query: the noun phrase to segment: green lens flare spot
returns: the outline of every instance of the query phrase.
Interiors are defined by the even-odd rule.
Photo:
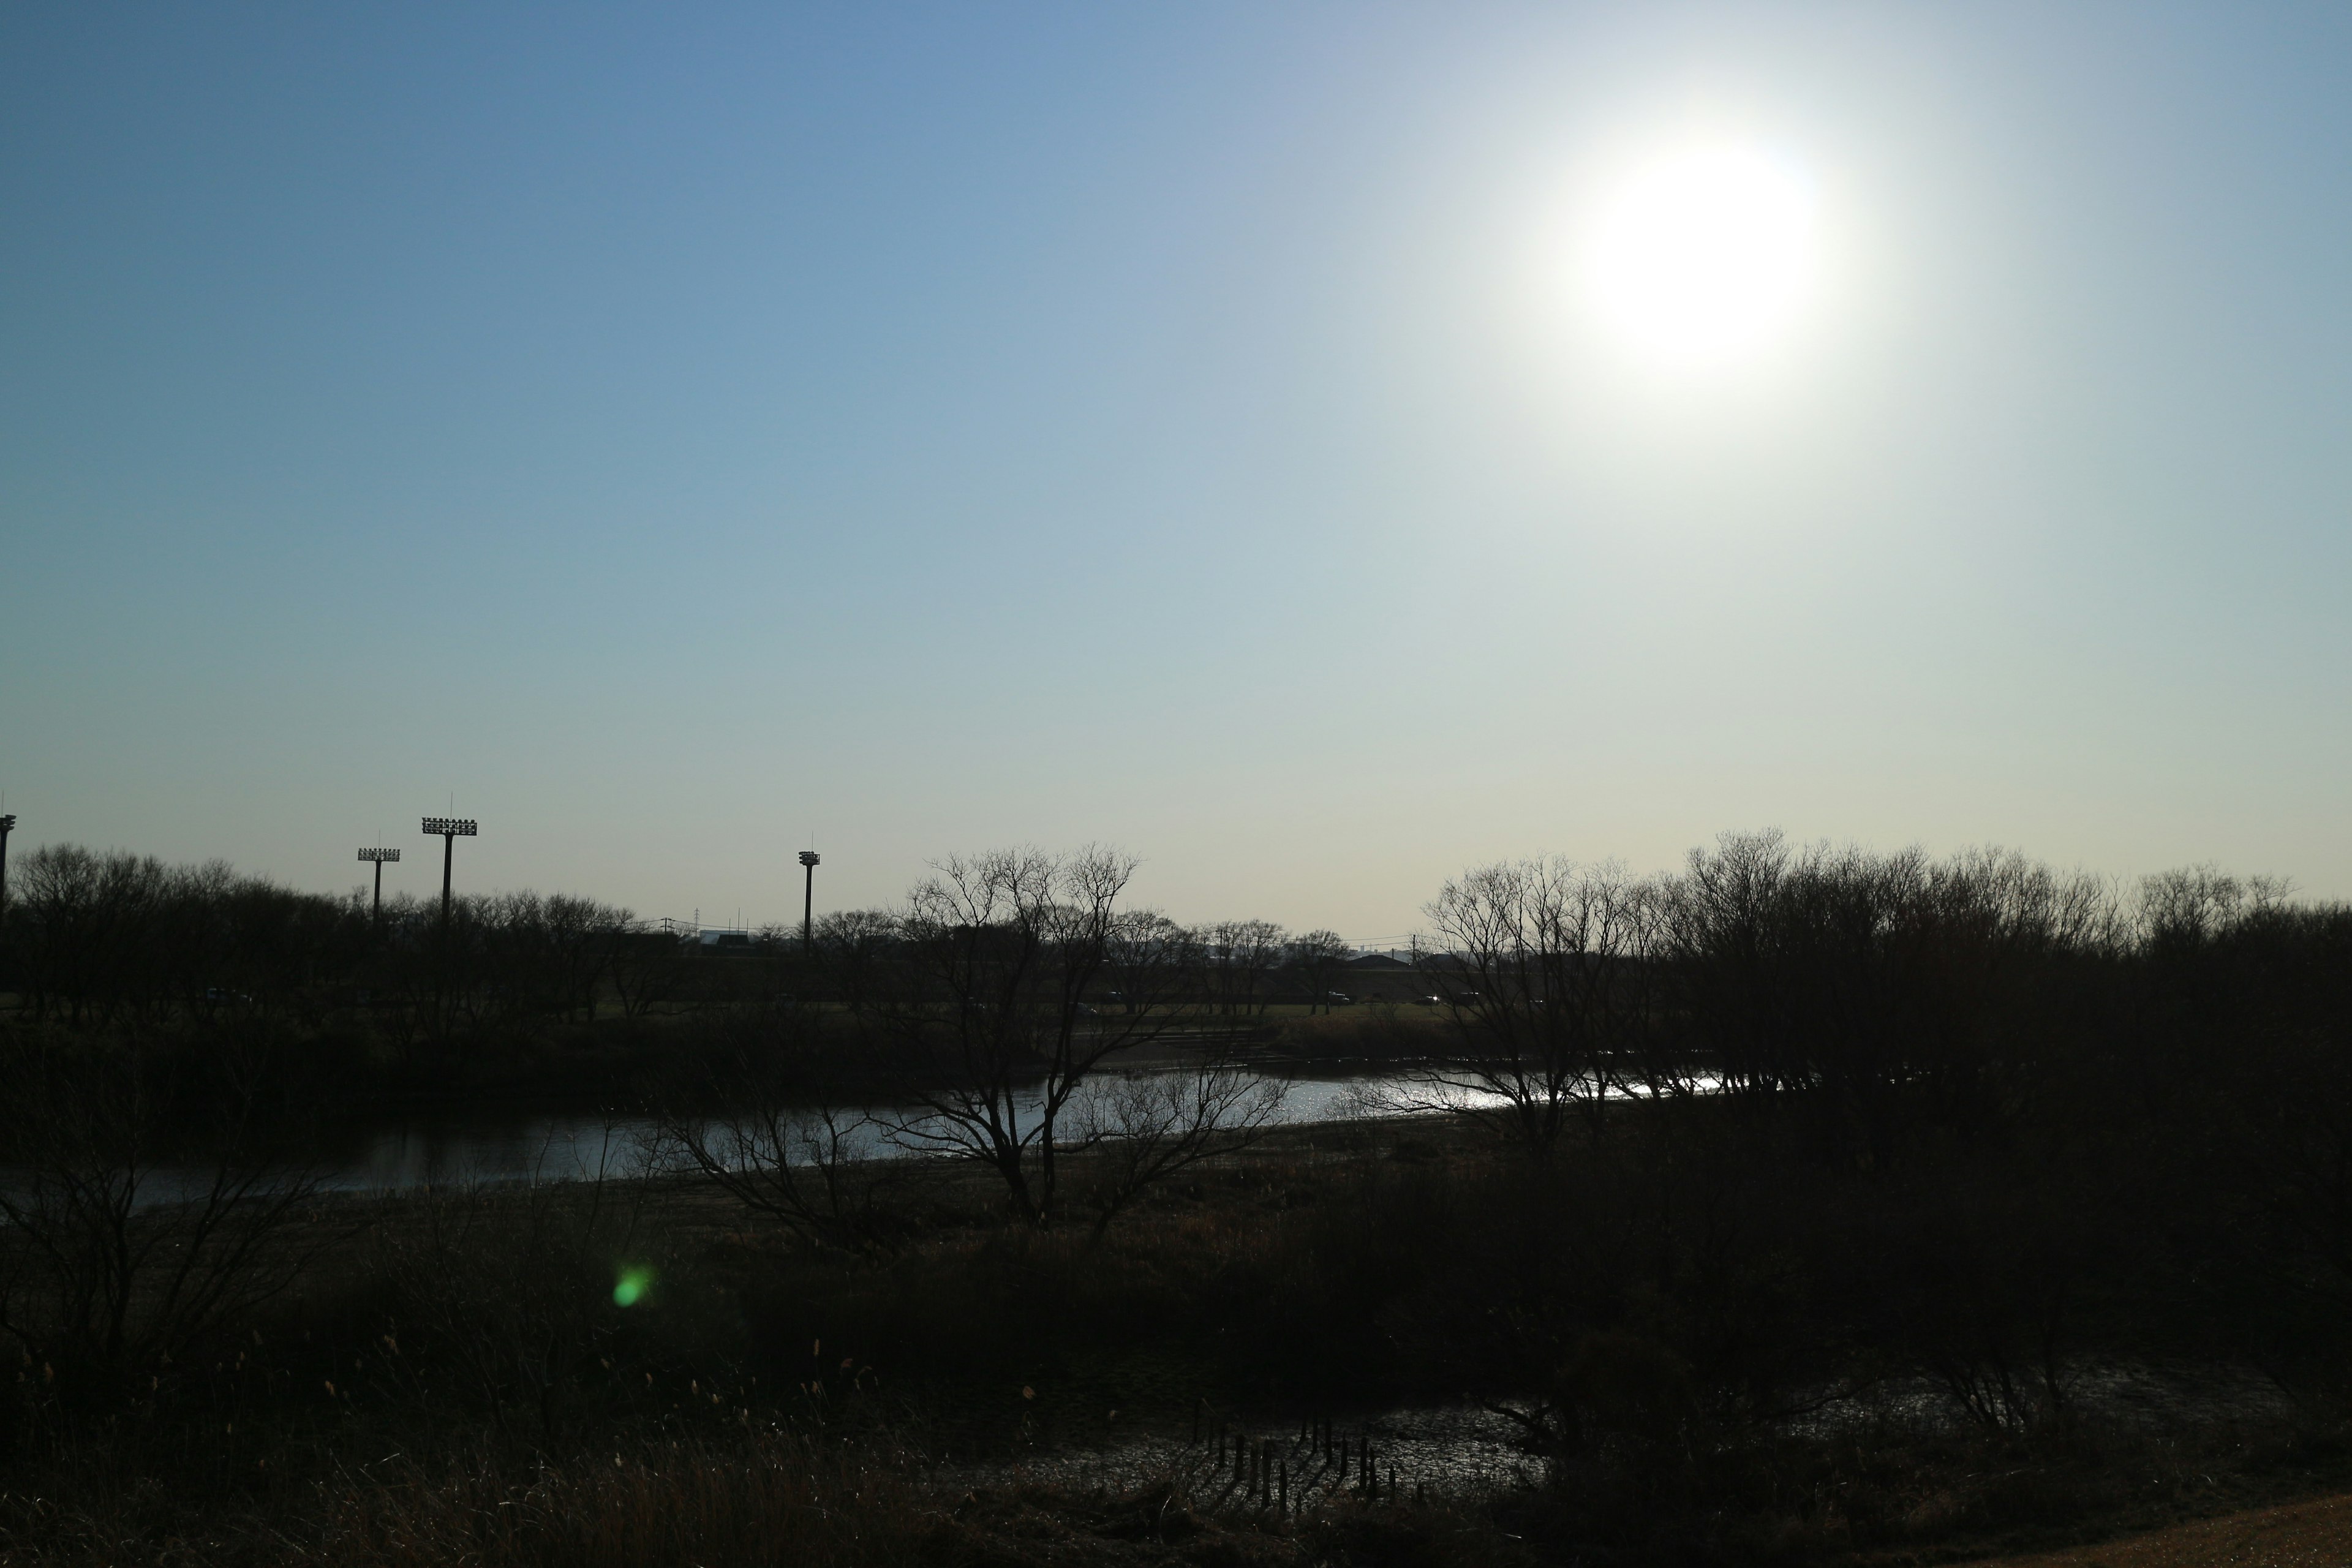
[[[632,1268],[624,1271],[613,1290],[613,1299],[617,1305],[625,1308],[635,1304],[652,1285],[652,1270],[642,1268]]]

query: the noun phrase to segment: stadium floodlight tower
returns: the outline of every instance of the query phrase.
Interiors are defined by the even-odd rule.
[[[383,865],[387,862],[398,862],[402,857],[399,848],[378,847],[362,847],[356,852],[359,862],[373,862],[374,866],[374,882],[372,907],[372,926],[381,927],[381,890]]]
[[[813,952],[813,890],[814,870],[820,862],[819,854],[812,849],[800,852],[798,858],[804,869],[803,952]]]
[[[477,820],[430,816],[423,818],[423,834],[442,836],[445,841],[444,879],[441,906],[441,924],[446,929],[449,920],[451,905],[451,876],[455,837],[477,837],[478,827]]]
[[[6,902],[6,882],[5,868],[7,838],[17,822],[15,814],[0,814],[0,917],[5,917]],[[5,935],[5,928],[0,928],[0,935]]]

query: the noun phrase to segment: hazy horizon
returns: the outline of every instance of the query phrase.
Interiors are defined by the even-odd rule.
[[[2350,898],[2352,303],[2352,13],[2316,6],[1472,5],[980,9],[13,9],[0,35],[0,776],[19,855],[60,841],[231,863],[318,890],[362,884],[361,845],[401,847],[386,891],[438,889],[424,814],[476,816],[457,886],[578,891],[658,915],[794,920],[812,838],[820,910],[890,902],[937,857],[1007,844],[1115,843],[1143,858],[1137,895],[1185,919],[1254,915],[1370,941],[1412,931],[1443,879],[1475,861],[1550,851],[1659,870],[1727,830],[1946,852],[1989,843],[2119,878],[2207,861]],[[1579,247],[1626,179],[1700,141],[1790,170],[1803,286],[1714,360],[1640,345],[1594,312]]]

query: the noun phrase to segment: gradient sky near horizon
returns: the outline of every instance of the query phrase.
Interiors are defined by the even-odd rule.
[[[1454,4],[1440,5],[13,5],[0,12],[0,780],[24,849],[61,840],[231,861],[310,889],[354,886],[360,844],[403,847],[387,885],[424,892],[438,872],[420,814],[476,816],[459,885],[572,890],[713,924],[797,916],[797,848],[820,848],[819,908],[886,902],[947,852],[1108,840],[1143,857],[1139,894],[1184,918],[1253,914],[1372,941],[1410,931],[1442,879],[1477,860],[1548,850],[1658,868],[1727,828],[1943,851],[1992,842],[2120,877],[2207,860],[2352,897],[2352,11],[2339,5]],[[1574,308],[1570,234],[1614,174],[1700,128],[1785,158],[1815,194],[1823,265],[1801,321],[1732,370],[1690,376],[1641,363]]]

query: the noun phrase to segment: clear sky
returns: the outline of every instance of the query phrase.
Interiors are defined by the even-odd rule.
[[[420,814],[477,816],[460,885],[564,889],[712,922],[797,914],[796,851],[816,836],[821,908],[885,901],[951,850],[1106,839],[1144,858],[1140,893],[1184,918],[1252,914],[1370,939],[1407,931],[1443,877],[1482,858],[1546,850],[1661,868],[1726,828],[1944,850],[1992,842],[2119,876],[2209,859],[2352,897],[2352,9],[2341,5],[1350,4],[8,6],[0,10],[0,778],[23,849],[58,839],[233,861],[309,888],[353,886],[363,842],[406,848],[388,885],[424,891],[437,874]],[[1768,158],[1803,186],[1804,289],[1761,345],[1697,369],[1645,351],[1594,302],[1590,235],[1632,174],[1701,142]]]

